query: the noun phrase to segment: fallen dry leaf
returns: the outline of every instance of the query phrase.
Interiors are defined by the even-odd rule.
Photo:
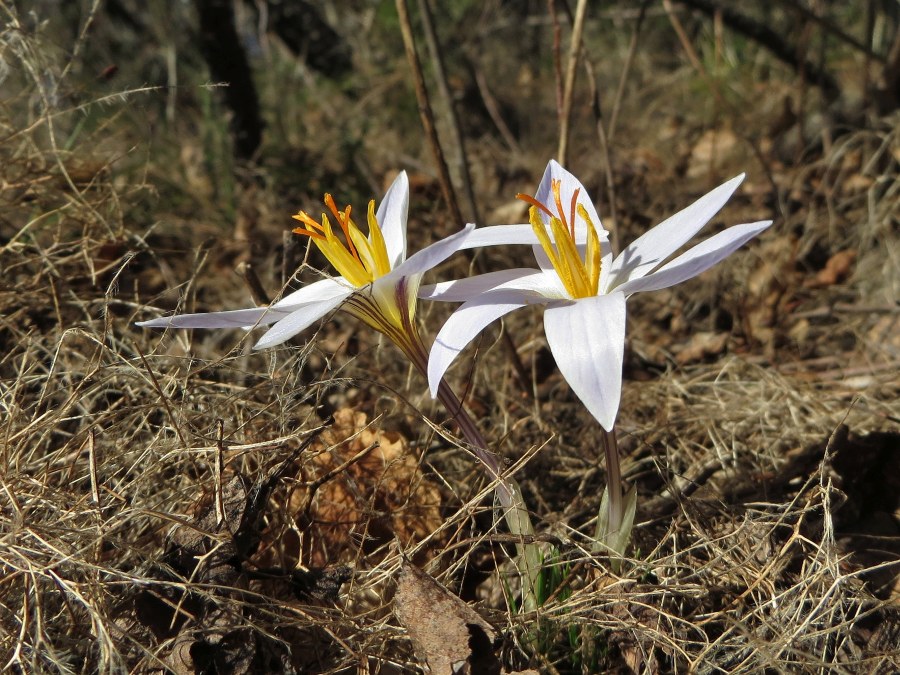
[[[280,496],[283,515],[291,522],[289,526],[272,528],[264,534],[260,553],[253,561],[261,567],[294,567],[299,562],[306,566],[323,567],[356,559],[361,539],[364,550],[371,551],[395,539],[405,546],[426,537],[439,530],[443,521],[440,512],[441,496],[438,487],[423,475],[416,455],[410,451],[408,441],[398,432],[371,427],[364,413],[346,407],[334,413],[334,424],[321,435],[320,443],[296,468],[296,478],[299,484],[287,497]],[[345,468],[332,477],[327,475],[345,464]],[[315,480],[327,478],[321,485],[315,486]]]
[[[498,637],[497,632],[478,613],[432,578],[408,562],[404,562],[400,570],[397,589],[394,601],[394,612],[401,624],[406,628],[420,658],[426,661],[433,674],[500,675],[500,663],[494,652]]]
[[[714,167],[728,164],[740,148],[740,140],[734,132],[728,129],[710,129],[703,134],[693,146],[688,162],[687,177],[692,178],[701,178],[709,175]]]
[[[804,285],[809,288],[820,288],[835,285],[845,280],[851,274],[857,255],[857,251],[848,249],[836,253],[829,258],[824,268],[817,273],[813,278],[807,281]]]
[[[686,345],[676,352],[675,361],[680,365],[701,361],[709,357],[721,354],[725,350],[729,337],[729,333],[703,332],[693,334]]]

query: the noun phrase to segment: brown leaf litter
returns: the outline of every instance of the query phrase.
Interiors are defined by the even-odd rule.
[[[263,610],[254,603],[260,596],[252,592],[253,580],[284,581],[297,598],[334,602],[341,583],[349,579],[350,569],[343,567],[315,570],[259,570],[245,564],[259,542],[263,513],[275,483],[281,479],[286,468],[285,464],[254,483],[237,472],[215,494],[202,497],[193,519],[180,521],[168,534],[165,554],[146,577],[158,583],[146,584],[133,598],[134,617],[164,644],[160,654],[168,670],[178,675],[215,672],[226,673],[295,672],[291,653],[283,642],[253,628],[254,616]],[[187,580],[191,590],[183,590]]]
[[[333,424],[311,448],[311,457],[295,466],[296,483],[280,507],[283,527],[272,527],[264,534],[260,554],[254,559],[262,566],[294,567],[298,562],[315,567],[354,560],[359,554],[359,541],[366,554],[396,539],[403,547],[426,538],[439,529],[442,523],[440,491],[435,484],[424,476],[417,457],[410,449],[408,441],[399,432],[373,427],[365,413],[348,408],[335,411]]]
[[[479,614],[468,605],[441,585],[433,578],[405,560],[400,567],[394,601],[394,613],[401,624],[406,628],[420,658],[426,663],[431,673],[461,675],[501,675],[501,664],[496,654],[501,642],[499,632]],[[517,675],[529,675],[537,671],[523,671]]]

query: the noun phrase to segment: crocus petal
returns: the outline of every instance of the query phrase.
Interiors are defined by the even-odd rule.
[[[402,277],[408,277],[422,274],[430,270],[445,260],[458,250],[474,229],[474,224],[467,224],[463,229],[456,233],[438,241],[417,252],[387,275],[383,279],[392,280]]]
[[[608,238],[608,233],[604,230],[599,216],[584,186],[578,179],[555,160],[549,160],[543,176],[535,195],[537,201],[555,210],[555,196],[552,190],[552,180],[560,180],[560,196],[566,219],[570,218],[570,208],[572,195],[578,190],[577,204],[583,206],[592,220],[594,226],[600,238],[604,240]],[[586,240],[586,223],[576,214],[575,222],[576,234],[576,244]],[[542,218],[545,223],[549,222],[547,215],[541,211]]]
[[[409,184],[407,175],[405,171],[401,171],[394,180],[377,209],[376,216],[384,238],[389,260],[393,269],[405,260],[406,256],[407,236],[407,218],[409,199]]]
[[[607,431],[611,431],[616,419],[621,395],[626,316],[626,301],[624,293],[615,292],[609,295],[592,296],[569,303],[552,304],[544,312],[544,325],[549,347],[564,378],[589,411]]]
[[[431,393],[434,397],[444,374],[456,357],[487,325],[512,311],[535,301],[534,295],[525,291],[505,290],[486,293],[463,304],[454,312],[443,326],[436,337],[430,353],[428,368],[428,379]]]
[[[543,272],[530,268],[516,268],[482,274],[458,280],[437,283],[421,287],[419,291],[419,298],[430,300],[436,300],[450,302],[464,302],[475,296],[505,286],[509,283],[535,276],[543,276]]]
[[[608,233],[603,227],[599,216],[584,186],[576,177],[554,160],[549,161],[535,195],[535,200],[546,206],[558,216],[562,215],[567,222],[571,221],[573,216],[571,206],[573,194],[578,193],[576,204],[582,206],[588,214],[601,242],[603,253],[603,265],[607,270],[612,261],[611,252],[608,242]],[[585,252],[584,245],[587,241],[587,225],[575,209],[574,220],[574,238],[579,254],[583,259]],[[541,269],[549,272],[554,268],[548,256],[541,246],[535,245],[533,249],[535,259]],[[563,214],[557,213],[556,198],[552,188],[553,181],[559,181],[560,204],[564,212]],[[549,216],[541,210],[539,210],[543,222],[549,225]]]
[[[307,328],[344,302],[352,294],[353,290],[346,290],[344,295],[304,305],[295,310],[277,323],[254,345],[254,349],[261,349],[277,345],[287,340]]]
[[[524,245],[539,246],[540,243],[530,224],[510,224],[481,227],[475,229],[460,248],[460,250],[499,245]],[[576,244],[582,245],[586,244],[587,238],[586,230],[576,232]],[[551,232],[550,234],[550,240],[554,240]]]
[[[327,278],[308,284],[289,294],[273,304],[272,308],[290,310],[309,303],[327,300],[337,297],[346,297],[348,291],[353,290],[353,286],[341,276],[334,278]]]
[[[731,227],[695,246],[651,274],[643,277],[627,281],[615,290],[629,295],[636,292],[663,289],[699,275],[732,253],[749,240],[770,226],[773,221],[762,221],[754,223],[744,224]]]
[[[155,328],[250,328],[257,325],[269,325],[281,319],[288,314],[284,311],[279,311],[269,307],[263,307],[208,313],[196,313],[164,317],[135,323],[137,326]]]
[[[461,247],[461,249],[469,249],[487,246],[521,244],[534,245],[539,243],[530,224],[508,224],[483,227],[476,228]]]
[[[654,269],[688,241],[721,209],[746,176],[741,174],[711,191],[686,208],[667,219],[644,234],[624,249],[611,264],[608,274],[604,273],[605,279],[601,279],[601,292],[608,292],[629,280],[643,277]]]

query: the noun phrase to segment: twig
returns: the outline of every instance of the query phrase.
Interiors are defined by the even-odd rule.
[[[99,490],[99,483],[97,475],[97,467],[95,443],[96,433],[94,429],[91,429],[87,440],[88,450],[88,459],[90,475],[91,491],[92,499],[98,508],[101,506]]]
[[[158,379],[149,364],[139,346],[135,343],[135,350],[143,364],[151,380],[153,385],[160,397],[170,419],[171,419],[174,430],[184,448],[188,447],[187,442],[182,433],[168,399],[160,384]]]
[[[649,0],[644,0],[641,5],[624,64],[616,92],[610,117],[609,126],[607,136],[609,143],[613,142],[622,101],[624,100],[624,91],[628,76],[632,67],[640,33],[643,26]]]
[[[250,263],[245,261],[238,264],[235,271],[242,277],[247,285],[253,299],[258,306],[266,306],[270,304],[271,300],[268,296],[258,276]]]
[[[510,151],[517,154],[521,154],[521,149],[515,137],[504,120],[495,97],[493,96],[483,72],[473,60],[469,60],[469,65],[473,75],[478,90],[489,116],[499,132]]]
[[[617,88],[608,130],[604,129],[601,100],[592,59],[585,49],[582,57],[589,82],[592,105],[601,153],[604,161],[603,178],[607,191],[609,218],[604,226],[609,230],[611,251],[615,254],[619,252],[619,237],[615,185],[613,174],[613,165],[610,150],[620,107],[624,96],[624,89],[632,63],[649,0],[644,0],[639,11],[635,28]]]
[[[468,159],[463,136],[447,81],[442,52],[435,32],[432,14],[428,0],[418,0],[425,42],[431,57],[434,74],[439,94],[443,101],[449,123],[448,127],[457,153],[457,163],[464,191],[469,207],[469,214],[474,222],[480,222],[477,206],[472,186],[471,176],[468,165]]]
[[[214,466],[215,500],[216,526],[221,526],[226,517],[224,502],[223,487],[224,459],[224,423],[222,419],[216,419],[217,438],[215,460]]]
[[[584,24],[587,6],[587,0],[579,0],[575,13],[570,43],[563,90],[562,107],[560,117],[560,128],[557,159],[561,164],[566,165],[568,144],[570,130],[570,119],[577,66],[580,55]]]
[[[444,551],[445,553],[457,549],[462,549],[477,545],[484,543],[501,544],[522,544],[527,545],[537,543],[547,543],[559,548],[570,543],[558,536],[548,533],[544,533],[529,535],[521,535],[497,533],[491,533],[480,536],[465,538],[447,547]]]
[[[608,138],[603,125],[603,120],[600,93],[597,84],[592,62],[585,58],[585,66],[591,90],[592,109],[595,119],[599,145],[604,162],[603,175],[606,183],[609,215],[609,219],[605,222],[604,227],[609,233],[611,250],[614,255],[619,252],[619,232],[616,205],[615,184],[613,176],[612,163]]]
[[[413,75],[416,95],[419,106],[420,118],[433,152],[445,201],[450,209],[452,221],[460,225],[464,222],[451,180],[443,151],[434,121],[434,116],[425,82],[421,63],[418,57],[406,0],[396,0],[401,29],[407,56]],[[506,331],[502,331],[501,339],[520,385],[525,392],[531,393],[530,379],[511,337]],[[481,259],[476,256],[474,260],[478,272],[485,272]],[[466,164],[464,148],[460,145],[462,163]],[[474,197],[471,197],[473,212],[475,208]],[[452,103],[448,101],[448,108],[452,109]],[[435,38],[435,50],[438,44]]]
[[[451,218],[454,223],[459,224],[464,223],[450,178],[449,172],[443,151],[434,122],[434,116],[427,90],[421,65],[417,52],[406,0],[396,0],[396,6],[406,55],[410,65],[419,111],[420,119],[433,154],[444,199],[451,212]]]
[[[548,0],[548,11],[553,27],[553,43],[552,50],[554,62],[555,82],[555,88],[558,120],[561,119],[563,104],[562,83],[563,79],[562,75],[561,54],[561,29],[556,14],[555,4],[554,0]]]

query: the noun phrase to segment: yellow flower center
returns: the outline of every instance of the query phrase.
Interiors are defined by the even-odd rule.
[[[580,191],[576,190],[572,196],[568,214],[564,210],[560,193],[561,182],[553,179],[550,186],[554,196],[555,213],[551,208],[528,195],[518,194],[516,197],[532,205],[529,211],[529,220],[540,243],[568,293],[574,299],[598,295],[602,261],[602,248],[597,230],[585,208],[576,202]],[[582,259],[575,241],[575,223],[576,213],[587,225],[587,245]],[[552,242],[547,228],[539,213],[544,212],[550,219],[549,229],[553,236]]]
[[[369,202],[367,215],[369,236],[365,236],[351,218],[351,205],[339,210],[330,194],[325,194],[324,202],[343,234],[343,239],[336,233],[328,214],[323,213],[321,222],[317,222],[307,213],[302,211],[292,217],[304,225],[294,229],[294,233],[309,237],[342,277],[358,289],[343,305],[343,310],[352,314],[374,329],[388,336],[405,351],[419,338],[414,323],[419,277],[398,279],[394,285],[373,284],[376,280],[389,274],[392,270],[382,231],[376,216],[374,200]]]
[[[369,238],[365,236],[351,218],[351,206],[346,206],[343,211],[339,210],[330,194],[325,194],[324,201],[344,236],[343,240],[335,233],[328,215],[323,213],[321,222],[318,222],[307,213],[302,211],[292,217],[302,223],[303,227],[294,228],[293,233],[308,236],[339,273],[350,283],[359,289],[368,284],[392,271],[384,239],[375,214],[374,200],[370,201],[368,207],[368,216]]]

